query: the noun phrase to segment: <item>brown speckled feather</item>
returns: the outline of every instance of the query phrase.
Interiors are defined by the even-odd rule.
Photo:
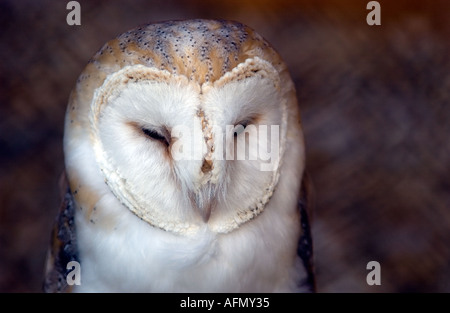
[[[46,262],[45,279],[43,288],[45,292],[70,292],[72,287],[67,284],[66,277],[69,270],[65,269],[69,261],[78,261],[78,255],[74,220],[75,208],[72,196],[65,176],[64,174],[60,182],[62,200],[58,215],[55,222],[51,236],[51,241]]]

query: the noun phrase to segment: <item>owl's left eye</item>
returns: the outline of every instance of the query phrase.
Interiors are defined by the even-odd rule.
[[[144,127],[140,128],[144,134],[151,139],[154,140],[158,141],[164,144],[168,147],[170,144],[170,135],[168,131],[165,127],[157,130]]]

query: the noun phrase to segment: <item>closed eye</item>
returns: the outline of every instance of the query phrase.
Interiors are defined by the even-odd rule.
[[[250,120],[245,120],[240,122],[239,121],[238,125],[242,125],[244,129],[250,124],[253,122]]]
[[[250,117],[239,122],[234,125],[234,136],[236,137],[240,134],[246,129],[248,125],[255,124],[257,118]]]
[[[247,121],[243,121],[236,124],[235,123],[234,130],[233,129],[235,138],[236,137],[242,133],[248,125],[250,123]]]
[[[151,139],[163,143],[167,148],[170,144],[170,135],[168,131],[165,127],[159,130],[142,127],[141,129],[144,134]]]

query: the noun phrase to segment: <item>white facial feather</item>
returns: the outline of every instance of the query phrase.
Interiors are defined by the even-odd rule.
[[[297,204],[304,167],[304,147],[295,91],[287,70],[277,53],[254,31],[238,23],[218,21],[197,20],[152,24],[132,30],[107,43],[93,59],[82,74],[71,96],[66,117],[65,142],[66,171],[77,208],[76,223],[84,283],[75,290],[84,291],[248,291],[295,291],[300,278],[304,275],[296,250],[300,233],[300,222]],[[238,148],[240,144],[247,149],[242,161]],[[232,133],[237,124],[244,124],[237,134]]]

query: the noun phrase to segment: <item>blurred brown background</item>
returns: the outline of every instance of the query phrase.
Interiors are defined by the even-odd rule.
[[[59,204],[58,180],[63,168],[62,136],[65,107],[71,89],[87,61],[106,41],[139,24],[170,19],[201,18],[221,18],[238,20],[254,28],[274,45],[287,62],[297,87],[307,146],[307,166],[315,186],[315,211],[313,228],[318,292],[450,292],[450,53],[450,1],[381,1],[381,26],[367,26],[367,0],[253,1],[232,0],[222,1],[85,1],[81,0],[81,26],[67,26],[66,0],[0,1],[0,292],[40,292],[45,255],[51,227]],[[381,264],[381,286],[366,285],[367,263],[373,259]]]

